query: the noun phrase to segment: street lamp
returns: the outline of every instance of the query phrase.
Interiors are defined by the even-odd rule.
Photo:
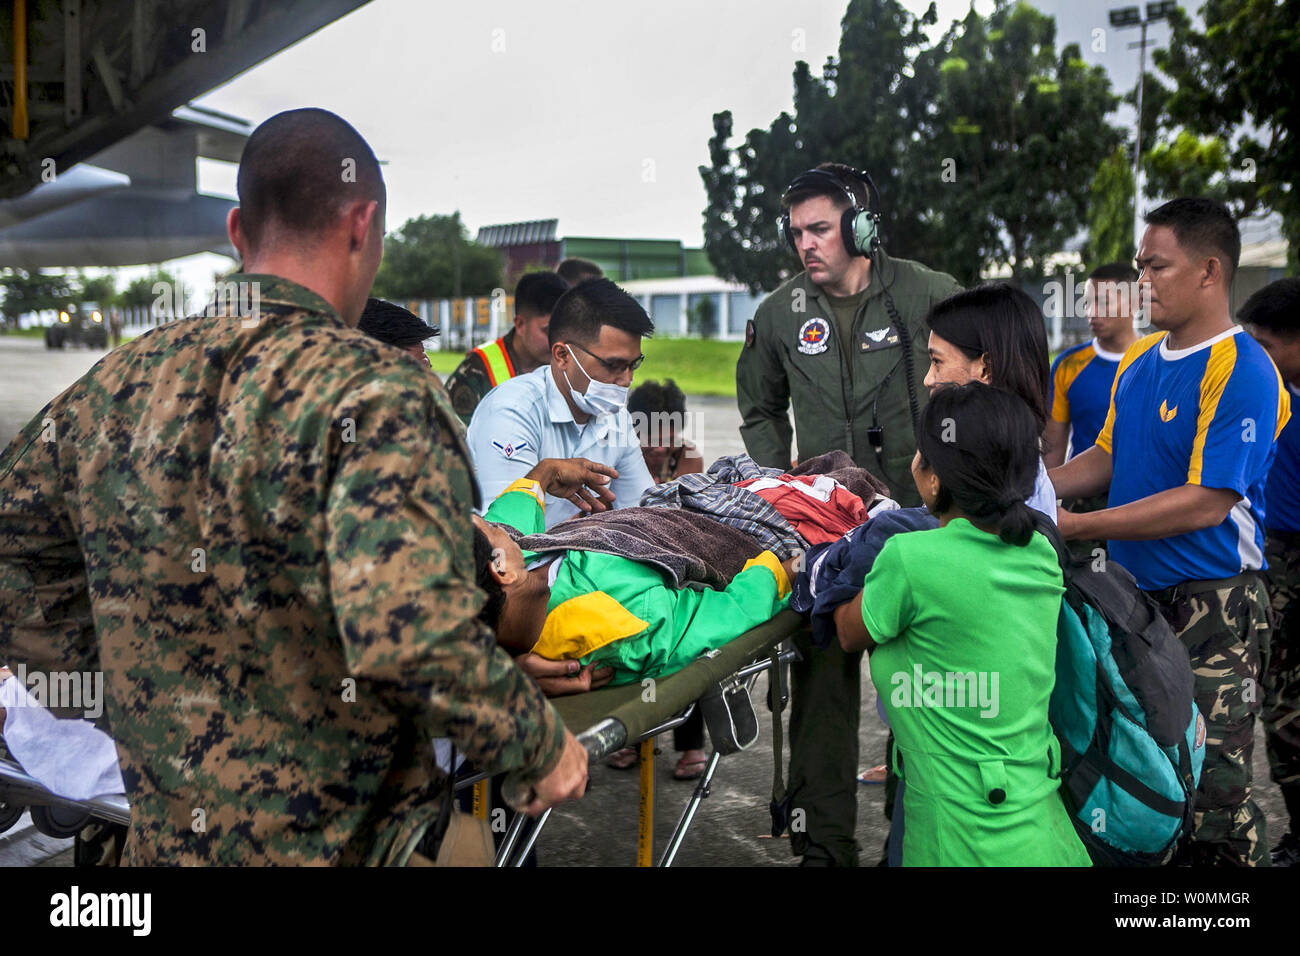
[[[1146,4],[1146,19],[1142,17],[1138,6],[1114,8],[1109,11],[1109,23],[1112,28],[1123,29],[1134,26],[1140,27],[1141,33],[1139,43],[1129,44],[1129,48],[1138,47],[1140,52],[1139,65],[1139,78],[1135,127],[1134,178],[1134,236],[1135,248],[1139,241],[1138,228],[1139,219],[1138,210],[1141,195],[1140,180],[1141,133],[1145,64],[1145,50],[1147,46],[1147,28],[1151,23],[1168,19],[1179,4],[1170,0]]]

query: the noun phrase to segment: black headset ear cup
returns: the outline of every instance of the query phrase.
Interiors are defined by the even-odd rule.
[[[778,219],[780,233],[786,243],[794,254],[798,257],[798,250],[790,231],[790,218],[789,211],[785,210]]]

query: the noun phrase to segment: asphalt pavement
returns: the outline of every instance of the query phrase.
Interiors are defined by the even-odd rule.
[[[13,438],[41,408],[78,379],[107,353],[103,350],[69,347],[59,350],[48,350],[41,339],[0,334],[0,448],[6,447]]]

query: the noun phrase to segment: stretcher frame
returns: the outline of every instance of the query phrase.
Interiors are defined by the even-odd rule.
[[[613,701],[627,695],[627,688],[610,688],[552,701],[567,725],[587,751],[591,761],[601,760],[627,745],[640,748],[640,781],[638,805],[637,866],[651,866],[653,845],[654,745],[657,736],[680,725],[692,716],[701,699],[725,684],[743,682],[750,691],[760,672],[785,667],[798,656],[790,639],[803,626],[801,617],[787,608],[765,623],[742,634],[711,657],[699,659],[676,674],[663,679],[660,686],[673,691],[651,720],[630,719],[626,700],[589,724],[583,715],[606,700]],[[122,794],[100,796],[89,800],[75,800],[55,795],[11,760],[0,758],[0,802],[10,806],[50,806],[74,810],[120,825],[130,825],[130,800]],[[496,866],[522,867],[552,813],[548,808],[527,828],[530,817],[515,811],[496,857]],[[671,867],[703,799],[707,799],[721,756],[715,744],[705,771],[694,789],[660,857],[658,866]],[[457,779],[456,792],[473,787],[473,814],[487,818],[487,773],[475,773]],[[779,680],[779,699],[768,702],[783,710],[788,698],[788,682]]]
[[[684,723],[699,705],[699,701],[724,685],[743,682],[750,691],[760,672],[785,667],[798,656],[790,639],[805,625],[802,617],[787,608],[765,623],[742,634],[720,650],[717,657],[699,659],[661,684],[669,703],[656,714],[655,722],[626,720],[627,706],[611,708],[614,712],[590,722],[579,719],[595,703],[621,689],[609,689],[553,700],[563,720],[588,751],[590,761],[600,760],[623,747],[636,745],[640,753],[636,866],[652,866],[654,787],[654,743],[657,736]],[[522,867],[552,813],[548,809],[528,828],[528,816],[515,812],[497,855],[497,866]],[[707,799],[721,756],[716,745],[704,772],[684,807],[657,865],[664,868],[672,865],[703,799]],[[782,711],[788,700],[788,681],[779,680],[779,699],[768,702]],[[674,698],[673,692],[679,685],[684,690]],[[682,707],[683,696],[691,698]]]

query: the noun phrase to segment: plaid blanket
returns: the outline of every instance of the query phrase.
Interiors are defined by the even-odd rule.
[[[670,482],[650,488],[640,499],[641,507],[679,509],[705,515],[751,536],[783,561],[808,549],[808,543],[770,503],[747,489],[735,487],[734,482],[782,474],[780,469],[760,467],[746,455],[720,457],[704,474],[689,474]]]

